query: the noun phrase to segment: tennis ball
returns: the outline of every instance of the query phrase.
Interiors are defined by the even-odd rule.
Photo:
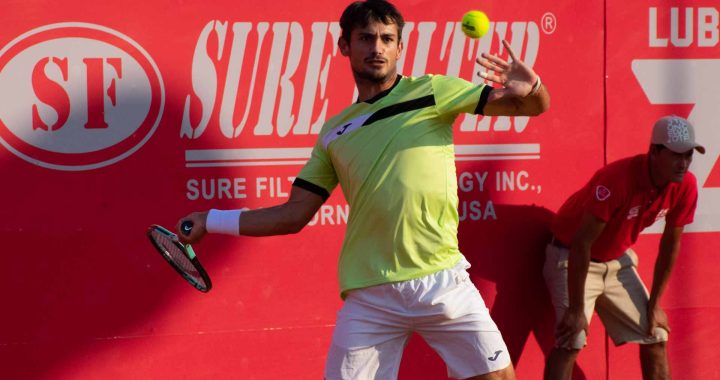
[[[462,30],[465,35],[471,38],[479,38],[486,34],[489,29],[489,20],[487,16],[484,12],[476,10],[471,10],[464,14],[462,18]]]

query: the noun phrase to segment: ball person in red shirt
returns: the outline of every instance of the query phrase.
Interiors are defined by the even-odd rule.
[[[595,309],[615,344],[639,343],[643,379],[669,379],[666,346],[669,330],[667,317],[659,304],[680,249],[680,239],[685,225],[692,222],[697,202],[697,180],[688,170],[695,150],[704,154],[705,148],[695,142],[694,128],[686,119],[676,116],[666,116],[658,120],[653,127],[650,147],[647,153],[621,159],[598,170],[586,185],[567,199],[560,209],[552,225],[553,238],[547,247],[544,274],[556,314],[555,346],[546,362],[545,379],[570,379],[577,354],[585,346],[588,324]],[[642,230],[665,217],[665,227],[660,242],[650,294],[636,272],[637,256],[631,248]]]

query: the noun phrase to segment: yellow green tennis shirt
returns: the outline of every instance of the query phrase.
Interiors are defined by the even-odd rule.
[[[298,175],[294,184],[327,198],[339,182],[350,208],[346,232],[339,260],[339,281],[343,298],[348,290],[416,278],[454,266],[461,257],[457,237],[459,219],[457,209],[458,201],[452,125],[460,113],[481,113],[492,87],[473,84],[462,79],[437,75],[427,75],[416,78],[399,76],[392,88],[367,101],[351,105],[324,124],[309,160]]]

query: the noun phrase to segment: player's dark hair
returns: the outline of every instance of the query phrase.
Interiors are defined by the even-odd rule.
[[[340,24],[342,32],[341,36],[345,41],[349,43],[352,30],[358,27],[365,27],[372,21],[378,21],[384,23],[385,25],[396,24],[398,31],[398,41],[400,41],[404,24],[404,19],[400,13],[393,4],[385,0],[367,0],[363,1],[356,1],[350,4],[344,11],[340,19]]]

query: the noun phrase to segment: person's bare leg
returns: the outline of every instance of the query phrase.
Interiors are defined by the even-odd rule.
[[[666,342],[660,342],[660,343],[640,345],[640,357],[643,379],[646,380],[666,380],[670,379],[670,374],[667,356]]]
[[[544,373],[544,380],[571,380],[573,369],[579,350],[571,350],[555,347],[550,353],[547,358]]]
[[[509,366],[503,369],[485,374],[476,376],[466,379],[467,380],[516,380],[513,364],[512,366],[512,362]]]

